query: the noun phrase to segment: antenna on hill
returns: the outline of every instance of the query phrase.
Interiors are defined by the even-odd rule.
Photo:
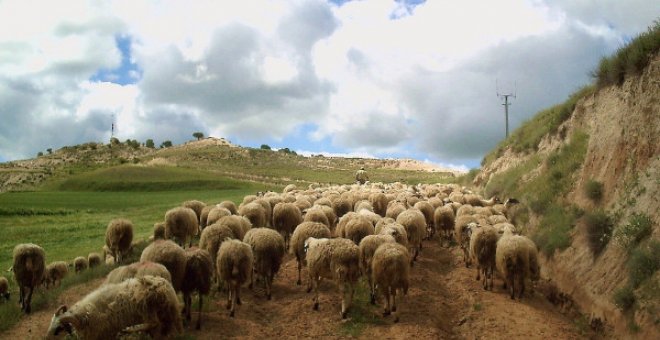
[[[112,146],[114,138],[115,122],[115,116],[116,115],[112,114],[111,128],[111,132],[110,145],[109,144],[110,150],[110,158],[112,159],[113,157]]]
[[[504,99],[504,103],[501,104],[505,107],[505,119],[506,137],[508,138],[509,134],[508,113],[508,109],[511,104],[510,102],[509,104],[509,97],[516,98],[516,84],[514,81],[514,91],[512,94],[511,92],[505,93],[500,93],[499,90],[498,80],[496,78],[496,92],[498,97]]]

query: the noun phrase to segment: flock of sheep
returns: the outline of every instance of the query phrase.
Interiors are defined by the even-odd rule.
[[[449,247],[454,240],[462,250],[466,267],[476,262],[478,281],[483,275],[483,288],[492,290],[494,272],[499,273],[512,298],[523,296],[527,279],[538,280],[539,272],[536,246],[529,238],[519,235],[515,226],[508,221],[507,212],[514,199],[501,203],[495,198],[487,200],[455,184],[435,184],[410,186],[399,183],[387,184],[366,182],[368,184],[321,187],[314,185],[301,191],[294,185],[287,186],[282,193],[269,192],[246,196],[238,207],[231,200],[209,206],[199,201],[188,201],[166,212],[163,221],[155,224],[152,242],[143,250],[139,262],[117,267],[108,274],[104,284],[71,307],[61,306],[54,315],[48,331],[48,338],[75,333],[83,339],[99,339],[126,332],[145,332],[155,338],[166,337],[183,331],[183,319],[190,322],[193,293],[199,295],[197,329],[201,327],[202,295],[208,295],[213,285],[227,292],[227,308],[231,317],[235,315],[236,306],[241,304],[240,289],[247,283],[251,289],[258,282],[265,286],[265,298],[271,299],[272,283],[288,250],[296,259],[298,272],[296,284],[302,285],[301,270],[307,268],[307,293],[314,291],[313,310],[319,309],[319,284],[323,278],[333,280],[341,293],[341,317],[346,318],[352,302],[355,286],[362,275],[366,277],[374,305],[378,294],[384,297],[384,317],[394,314],[394,322],[398,321],[396,294],[407,294],[410,282],[410,273],[421,250],[423,241],[436,238]],[[68,273],[68,264],[62,261],[45,265],[45,251],[35,244],[20,244],[15,247],[13,269],[15,280],[19,286],[22,310],[29,314],[32,293],[35,287],[54,285]],[[132,249],[133,225],[128,219],[115,219],[108,224],[103,255],[96,253],[74,259],[75,272],[101,264],[122,264]],[[9,299],[7,279],[0,276],[0,297]],[[183,311],[176,294],[180,292],[183,297]]]

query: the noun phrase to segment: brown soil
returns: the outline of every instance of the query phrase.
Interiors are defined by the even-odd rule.
[[[191,326],[186,326],[186,335],[199,339],[240,338],[341,338],[350,337],[386,339],[479,339],[484,338],[507,339],[538,338],[571,339],[585,338],[576,324],[561,314],[539,292],[527,294],[522,301],[512,301],[501,287],[501,282],[496,278],[493,292],[485,291],[475,279],[476,269],[464,267],[462,256],[457,248],[443,248],[435,241],[427,242],[411,273],[411,286],[407,296],[399,301],[400,322],[394,323],[392,317],[383,318],[381,305],[373,306],[369,304],[365,284],[361,283],[347,321],[340,318],[340,302],[336,286],[328,280],[322,282],[320,292],[320,311],[312,311],[312,294],[305,293],[306,273],[303,269],[303,286],[296,286],[296,261],[288,255],[274,283],[272,300],[267,302],[261,288],[250,290],[243,287],[242,296],[243,304],[237,308],[236,318],[230,318],[225,308],[225,293],[215,293],[205,303],[201,330],[197,331]],[[10,339],[24,339],[41,338],[47,330],[52,315],[60,304],[72,304],[103,282],[99,279],[66,291],[51,307],[23,318],[20,323],[0,337]],[[193,322],[198,316],[194,312]]]

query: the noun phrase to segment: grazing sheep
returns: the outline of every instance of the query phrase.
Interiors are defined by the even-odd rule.
[[[426,231],[426,222],[423,213],[417,209],[412,208],[404,211],[398,215],[396,222],[405,227],[408,238],[408,246],[411,250],[412,257],[412,261],[416,261],[418,255],[422,247],[422,241]]]
[[[473,215],[477,212],[475,212],[475,207],[472,207],[474,206],[467,204],[463,204],[465,205],[461,205],[456,211],[456,217],[458,217],[466,215]]]
[[[495,225],[501,223],[507,223],[508,221],[505,215],[493,214],[487,218],[488,223],[491,225]]]
[[[493,273],[495,269],[495,255],[499,236],[496,230],[491,226],[482,226],[484,227],[473,229],[470,241],[470,253],[477,265],[477,275],[476,280],[480,280],[480,276],[483,272],[483,280],[482,285],[485,290],[492,290],[493,284]]]
[[[312,207],[306,211],[303,220],[303,222],[315,222],[322,223],[328,227],[329,229],[330,227],[330,223],[326,214],[320,207],[316,208],[317,207]]]
[[[359,245],[361,240],[365,237],[369,235],[373,235],[375,231],[374,226],[370,220],[366,217],[362,215],[358,214],[353,218],[349,219],[349,220],[343,229],[344,234],[341,236],[352,241],[357,245]]]
[[[302,211],[311,208],[312,204],[311,205],[310,201],[305,198],[301,197],[298,197],[295,202],[292,202]]]
[[[249,220],[245,217],[237,215],[232,215],[223,217],[218,221],[214,224],[226,226],[232,231],[234,238],[241,240],[244,236],[246,232],[250,230],[252,226]]]
[[[510,289],[510,298],[514,300],[516,293],[516,286],[515,281],[518,281],[518,296],[520,300],[524,294],[525,286],[525,280],[529,270],[529,250],[523,237],[518,235],[514,235],[510,230],[506,230],[497,243],[496,252],[496,267],[502,278],[505,280],[504,287]]]
[[[121,219],[114,219],[110,221],[107,227],[105,237],[105,243],[110,253],[114,258],[116,263],[120,263],[123,261],[123,257],[130,251],[133,238],[133,223],[129,220],[119,218]]]
[[[334,210],[330,205],[326,205],[318,204],[318,200],[316,204],[316,205],[312,207],[313,209],[316,207],[320,209],[324,212],[329,223],[328,226],[331,231],[333,231],[336,227],[337,220],[337,216],[334,211]]]
[[[382,217],[385,217],[387,209],[388,200],[386,195],[382,192],[378,193],[370,194],[369,199],[373,207],[373,211]]]
[[[406,207],[403,203],[395,201],[391,201],[386,211],[386,217],[388,217],[392,218],[396,220],[399,214],[405,211],[406,211]]]
[[[79,256],[74,259],[73,263],[74,267],[74,271],[76,274],[88,268],[88,262],[87,258],[80,256]]]
[[[239,215],[247,217],[250,221],[253,227],[258,228],[266,227],[266,212],[264,208],[260,203],[255,202],[251,202],[246,204],[242,204],[239,208]]]
[[[375,230],[375,234],[390,235],[394,238],[396,242],[402,245],[407,247],[408,243],[408,239],[407,234],[405,227],[393,220],[390,222],[385,224],[381,224],[377,226]]]
[[[384,243],[377,248],[373,256],[371,265],[374,283],[386,300],[386,304],[383,315],[386,316],[393,312],[395,313],[395,322],[399,322],[399,316],[397,312],[396,297],[397,291],[401,292],[401,295],[407,295],[410,280],[409,275],[411,261],[409,253],[405,246],[395,243]],[[390,304],[390,297],[392,298]]]
[[[232,216],[231,212],[227,209],[222,207],[217,206],[210,210],[210,211],[207,217],[206,224],[204,227],[205,228],[206,226],[214,224],[222,218],[226,216]]]
[[[203,295],[208,295],[210,291],[213,266],[211,256],[206,250],[195,247],[192,247],[185,250],[186,264],[184,278],[181,290],[183,294],[184,304],[184,314],[187,322],[191,321],[192,293],[197,291],[198,295],[198,317],[196,325],[196,329],[201,329],[201,320],[203,299]]]
[[[0,276],[0,299],[4,298],[4,299],[8,301],[10,299],[9,286],[8,280],[4,276]]]
[[[300,209],[293,203],[283,203],[285,202],[276,204],[273,210],[273,226],[283,237],[285,241],[285,247],[289,247],[289,239],[291,234],[294,230],[303,220]]]
[[[359,278],[360,274],[359,261],[359,247],[351,241],[343,238],[329,239],[318,239],[311,237],[305,241],[306,255],[310,280],[310,285],[308,288],[308,292],[314,289],[315,293],[313,309],[318,311],[319,305],[319,295],[318,286],[323,278],[333,279],[339,288],[342,296],[342,302],[341,313],[342,319],[346,319],[348,309],[352,302],[354,290],[354,286]]]
[[[195,213],[197,217],[198,222],[198,226],[201,218],[202,211],[206,205],[206,204],[200,201],[196,200],[190,200],[182,203],[182,207],[184,207],[192,209]]]
[[[434,214],[435,210],[433,206],[427,201],[419,201],[412,207],[416,208],[422,212],[425,218],[426,222],[426,231],[427,229],[426,238],[428,239],[432,239],[436,231],[434,223]]]
[[[272,229],[262,228],[252,229],[246,233],[243,241],[251,246],[254,258],[253,269],[250,282],[250,287],[254,286],[254,273],[263,278],[265,284],[267,300],[271,300],[271,293],[272,281],[279,270],[285,253],[284,239],[278,232]]]
[[[199,225],[199,220],[196,214],[192,209],[184,207],[177,207],[167,211],[165,215],[165,238],[168,239],[176,238],[178,244],[183,248],[188,241],[188,246],[192,246],[192,238],[198,233]]]
[[[213,208],[217,207],[217,205],[206,205],[202,210],[200,215],[199,226],[200,230],[202,230],[208,225],[207,220],[208,222],[208,216],[210,212]]]
[[[271,227],[272,223],[272,216],[273,212],[270,203],[266,200],[262,198],[257,199],[253,202],[261,205],[264,210],[265,214],[265,222],[264,227]]]
[[[148,275],[152,276],[161,277],[171,283],[172,279],[171,275],[167,268],[162,264],[149,261],[145,261],[141,262],[136,262],[131,264],[118,267],[112,270],[107,276],[104,284],[108,284],[119,283],[131,278],[140,278]]]
[[[232,215],[236,215],[238,214],[238,210],[234,202],[233,201],[225,200],[218,204],[219,207],[222,207],[228,209],[231,213]]]
[[[507,216],[507,218],[509,218],[508,211],[514,204],[518,204],[519,202],[517,199],[513,198],[507,198],[504,203],[501,203],[495,204],[490,207],[494,214],[499,214]]]
[[[31,312],[31,300],[33,291],[43,280],[45,269],[45,252],[40,246],[33,244],[18,244],[13,251],[13,264],[12,268],[14,272],[15,281],[19,286],[19,301],[21,304],[21,310],[28,314]]]
[[[90,253],[89,253],[87,258],[88,262],[89,268],[92,268],[98,266],[102,263],[101,254],[94,252]]]
[[[252,202],[258,199],[259,198],[255,195],[245,195],[241,204],[242,205],[244,205]],[[240,206],[239,209],[240,211]]]
[[[186,262],[185,251],[179,246],[171,240],[157,240],[145,248],[142,253],[140,258],[140,262],[150,261],[159,263],[166,267],[170,273],[172,280],[172,285],[177,292],[181,290],[183,280],[184,280]]]
[[[58,283],[61,284],[61,280],[67,275],[69,270],[68,265],[65,261],[56,261],[51,263],[46,266],[43,280],[46,290],[50,285],[54,286]]]
[[[47,339],[54,339],[63,331],[71,335],[75,332],[78,338],[91,340],[115,338],[129,327],[129,332],[146,332],[154,339],[167,338],[183,331],[177,296],[170,283],[161,277],[146,276],[141,278],[129,279],[120,283],[104,285],[89,294],[70,308],[62,306],[56,311],[51,321],[47,335]]]
[[[375,286],[372,275],[372,269],[371,264],[374,253],[379,246],[385,243],[392,242],[396,242],[393,236],[385,234],[381,234],[377,235],[369,235],[363,238],[359,244],[361,273],[367,277],[369,286],[370,288],[371,304],[375,304]]]
[[[371,212],[373,212],[373,207],[371,203],[367,200],[360,200],[355,203],[353,211],[358,212],[359,212],[362,210],[367,210]]]
[[[163,222],[158,222],[154,224],[153,234],[153,238],[154,240],[165,239],[165,223]]]
[[[476,221],[474,217],[470,215],[462,215],[464,216],[459,216],[455,219],[454,232],[454,237],[457,243],[460,247],[463,252],[465,265],[468,267],[471,265],[471,259],[469,253],[469,245],[472,228],[470,225],[476,225]]]
[[[298,276],[297,285],[302,285],[301,274],[302,265],[306,263],[306,254],[304,250],[304,243],[309,237],[320,238],[331,238],[331,231],[324,224],[315,222],[303,222],[296,227],[291,237],[289,252],[295,255],[297,262]]]
[[[534,285],[540,278],[540,271],[538,255],[538,249],[536,245],[532,240],[525,236],[521,236],[522,238],[520,239],[522,243],[526,248],[528,256],[528,276]]]
[[[253,258],[253,254],[250,245],[238,240],[227,240],[221,244],[217,258],[216,269],[218,277],[223,281],[229,284],[227,306],[230,311],[229,317],[234,317],[235,313],[235,306],[241,304],[240,295],[240,288],[249,278],[252,272]]]
[[[338,197],[332,201],[332,206],[335,213],[338,218],[340,218],[352,210],[352,205],[351,201],[348,197],[344,197],[340,196],[341,197]]]
[[[289,184],[283,189],[283,193],[287,193],[292,192],[296,190],[297,190],[297,186],[294,184]]]
[[[221,243],[228,239],[236,239],[236,237],[232,230],[227,226],[218,224],[214,224],[208,226],[203,230],[200,238],[199,247],[208,251],[212,259],[213,266],[215,266],[218,251],[220,247]],[[215,269],[213,274],[215,277]],[[217,276],[216,279],[217,282]]]
[[[452,234],[454,228],[455,216],[453,209],[448,205],[437,207],[434,213],[434,221],[436,230],[441,231],[441,237],[445,240],[449,242],[451,240]]]
[[[498,233],[499,234],[504,234],[507,230],[511,231],[511,233],[515,234],[519,233],[516,227],[512,224],[508,222],[502,222],[504,223],[499,223],[494,225],[494,227]]]

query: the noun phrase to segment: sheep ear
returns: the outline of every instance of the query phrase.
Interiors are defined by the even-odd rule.
[[[71,315],[65,315],[67,316],[62,316],[59,320],[60,323],[63,327],[68,333],[71,333],[70,327],[66,327],[68,326],[72,326],[76,329],[79,329],[81,325],[79,321],[75,316]]]
[[[63,305],[59,307],[55,313],[55,316],[58,316],[66,312],[67,310],[67,306],[65,305]]]

